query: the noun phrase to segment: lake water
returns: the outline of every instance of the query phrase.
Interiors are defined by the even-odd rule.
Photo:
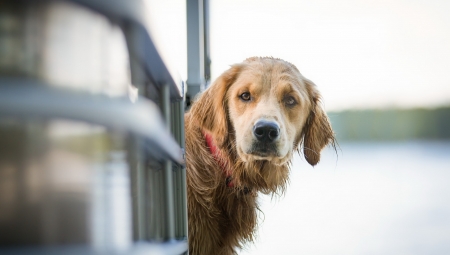
[[[249,244],[239,253],[244,255],[255,254],[309,254],[320,255],[337,254],[354,255],[376,254],[450,254],[450,142],[407,141],[409,142],[351,143],[341,143],[337,155],[332,149],[326,149],[322,154],[321,162],[314,168],[308,165],[304,159],[298,156],[294,160],[291,175],[290,184],[284,196],[273,198],[264,196],[260,198],[261,210],[256,242]]]

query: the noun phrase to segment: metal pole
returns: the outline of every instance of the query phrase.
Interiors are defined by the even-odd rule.
[[[176,187],[175,186],[176,194],[176,219],[177,221],[176,236],[178,239],[183,238],[187,238],[187,210],[186,169],[183,165],[178,165],[173,169],[176,169],[175,174],[175,179],[174,179]],[[185,146],[184,125],[184,102],[182,101],[180,102],[174,102],[172,110],[174,123],[172,125],[175,138],[183,150]]]
[[[203,10],[204,32],[204,72],[205,84],[205,88],[209,85],[211,77],[211,72],[210,68],[211,68],[210,47],[210,42],[209,33],[210,29],[209,14],[209,0],[203,0]]]
[[[175,224],[174,205],[173,182],[173,175],[172,162],[169,160],[165,160],[163,169],[164,173],[164,187],[165,195],[164,204],[166,220],[165,232],[166,234],[165,238],[171,240],[175,239]],[[161,88],[161,94],[160,98],[161,102],[161,109],[166,122],[166,125],[170,132],[171,123],[170,108],[170,89],[168,85],[164,84]]]
[[[182,196],[182,208],[181,212],[182,214],[181,216],[184,222],[183,227],[184,237],[185,235],[188,240],[188,224],[187,203],[187,186],[186,171],[186,167],[182,166],[184,167],[181,167],[181,185],[182,183],[181,190],[183,191]],[[182,103],[179,103],[179,107],[181,115],[180,122],[180,127],[182,128],[182,132],[180,132],[180,145],[183,150],[185,149],[185,142],[184,121],[184,102],[180,102]],[[185,158],[184,153],[183,156]]]
[[[146,210],[145,206],[147,202],[147,198],[145,188],[146,185],[145,180],[145,171],[144,156],[140,155],[141,151],[139,142],[137,137],[133,137],[130,145],[138,156],[134,157],[132,160],[133,167],[131,171],[132,185],[133,193],[132,197],[133,199],[132,203],[133,207],[133,238],[136,240],[144,240],[146,235],[146,218],[145,216]],[[140,95],[145,95],[145,83],[147,79],[144,71],[134,53],[136,47],[138,47],[139,42],[137,32],[134,27],[129,24],[123,26],[124,34],[128,44],[131,79],[131,83],[137,88]]]
[[[187,35],[188,75],[187,83],[188,87],[187,93],[192,98],[198,93],[204,89],[204,37],[203,8],[203,0],[187,0],[186,4],[187,10]]]

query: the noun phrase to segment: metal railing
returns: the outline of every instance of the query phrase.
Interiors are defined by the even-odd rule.
[[[186,176],[183,157],[184,137],[184,83],[173,73],[156,48],[143,18],[145,14],[142,2],[137,0],[121,1],[117,0],[13,1],[0,0],[0,176],[0,189],[5,195],[0,197],[0,253],[21,254],[187,254],[187,221]]]

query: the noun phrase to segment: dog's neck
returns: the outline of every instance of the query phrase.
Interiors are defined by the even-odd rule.
[[[222,156],[222,154],[219,148],[217,147],[211,134],[206,131],[203,131],[204,136],[205,140],[210,152],[213,156],[213,157],[216,161],[224,173],[226,180],[225,178],[227,188],[228,187],[234,187],[234,184],[232,178],[232,171],[229,165],[231,164]]]

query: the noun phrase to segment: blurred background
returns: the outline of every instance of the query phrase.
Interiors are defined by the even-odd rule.
[[[329,148],[324,150],[321,161],[314,169],[299,155],[294,160],[290,184],[284,196],[261,197],[260,224],[254,244],[247,244],[240,254],[450,254],[450,74],[450,2],[441,0],[391,1],[320,0],[312,1],[231,0],[227,1],[210,0],[210,47],[212,80],[231,65],[252,56],[272,56],[284,59],[295,64],[303,75],[315,82],[322,93],[324,106],[329,115],[339,143],[337,153]]]
[[[138,0],[117,1],[109,0],[0,0],[0,254],[117,254],[186,254],[188,249],[187,236],[186,181],[182,148],[184,143],[184,112],[185,84],[155,46],[148,21],[152,16],[147,13],[144,1]],[[186,29],[186,20],[174,24]],[[185,62],[187,57],[181,57],[177,62]]]
[[[450,2],[442,0],[392,0],[388,1],[324,0],[209,0],[209,14],[211,82],[231,65],[252,56],[271,56],[281,58],[295,64],[303,75],[316,83],[323,96],[322,103],[330,118],[339,144],[336,150],[326,147],[318,165],[313,168],[300,156],[294,157],[289,188],[280,196],[260,196],[260,223],[254,243],[244,245],[241,254],[450,254],[450,101]],[[171,173],[171,165],[152,166],[141,153],[142,139],[135,134],[143,122],[141,117],[130,127],[112,123],[95,123],[102,109],[92,113],[93,119],[70,120],[61,117],[49,121],[40,119],[2,119],[0,134],[0,159],[0,223],[4,224],[0,240],[8,243],[8,238],[20,240],[19,244],[30,243],[26,238],[41,244],[90,242],[97,248],[127,250],[139,241],[184,240],[186,228],[177,229],[176,235],[165,233],[164,223],[152,215],[167,215],[159,210],[166,205],[160,198],[161,167]],[[0,71],[7,75],[28,77],[48,83],[48,87],[64,88],[99,96],[94,101],[107,97],[113,106],[124,98],[133,102],[137,88],[140,95],[161,106],[160,84],[171,83],[178,84],[176,101],[183,97],[182,83],[166,77],[155,82],[155,76],[177,70],[184,82],[188,79],[188,61],[186,0],[144,0],[145,14],[142,18],[162,59],[173,64],[169,69],[148,68],[154,61],[126,49],[131,45],[145,53],[149,52],[145,46],[128,43],[142,36],[129,20],[115,17],[108,19],[68,3],[44,5],[45,9],[22,9],[15,1],[0,1]],[[35,222],[33,211],[43,212],[42,223],[30,229],[29,222]],[[170,140],[157,130],[156,137],[147,136],[163,144]],[[85,116],[91,109],[75,107],[70,112]],[[31,18],[22,23],[10,17],[11,13]],[[148,127],[160,121],[146,113]],[[80,1],[73,1],[91,7],[102,1]],[[62,191],[61,197],[44,195],[53,190]],[[19,229],[17,236],[10,235],[9,228]],[[15,192],[29,183],[28,192]],[[125,208],[120,215],[113,213],[117,207]],[[140,182],[143,178],[151,184],[144,188]],[[140,176],[147,167],[152,175]],[[58,222],[69,231],[47,222]],[[176,217],[183,227],[183,215]],[[60,168],[75,175],[61,174]],[[22,209],[21,214],[14,212],[15,206]],[[116,120],[109,109],[109,120]],[[157,201],[148,206],[144,201]],[[146,197],[148,189],[154,197]],[[176,184],[184,183],[180,176]],[[176,141],[183,143],[181,134]],[[68,224],[67,218],[77,219]],[[61,232],[73,234],[64,237]]]

